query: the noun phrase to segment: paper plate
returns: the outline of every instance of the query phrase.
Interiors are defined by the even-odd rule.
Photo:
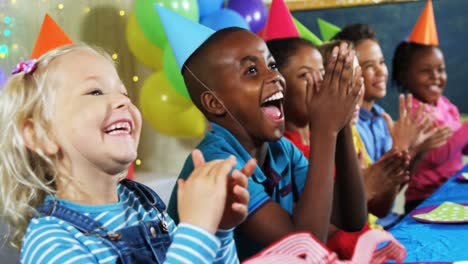
[[[468,182],[468,173],[466,172],[462,173],[461,173],[456,176],[456,180],[464,182]]]
[[[461,203],[445,202],[439,205],[429,206],[421,208],[414,210],[410,213],[410,216],[417,221],[421,222],[430,223],[454,224],[457,223],[468,223],[468,203]]]

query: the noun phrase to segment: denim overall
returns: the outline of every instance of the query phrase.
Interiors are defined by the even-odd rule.
[[[82,232],[85,236],[96,235],[106,244],[117,252],[119,257],[117,263],[127,264],[130,263],[163,263],[165,259],[166,253],[171,243],[171,239],[169,235],[163,213],[165,209],[164,203],[154,191],[148,187],[133,181],[126,179],[120,183],[141,197],[142,204],[147,211],[156,210],[162,214],[162,218],[157,221],[152,221],[142,222],[134,226],[123,228],[115,232],[106,230],[96,221],[78,212],[58,204],[56,200],[49,200],[44,203],[39,210],[44,216],[53,216],[67,222]]]

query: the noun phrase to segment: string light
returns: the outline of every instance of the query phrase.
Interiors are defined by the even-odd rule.
[[[136,165],[139,166],[143,163],[142,162],[140,159],[136,159],[135,162]]]
[[[5,29],[3,32],[3,35],[7,37],[10,36],[11,32],[9,29]]]
[[[7,16],[4,17],[4,21],[7,25],[8,24],[11,22],[11,17]]]
[[[65,4],[61,3],[58,5],[58,9],[61,10],[64,8],[64,5]]]
[[[84,12],[87,13],[88,13],[92,10],[91,9],[90,7],[86,7],[85,9],[84,7]]]
[[[134,83],[135,82],[138,82],[139,81],[139,77],[136,75],[134,75],[132,79]]]
[[[124,16],[125,15],[125,11],[124,10],[120,10],[119,13],[120,16]]]
[[[113,53],[111,57],[112,57],[113,60],[117,60],[118,56],[118,54],[117,53]]]

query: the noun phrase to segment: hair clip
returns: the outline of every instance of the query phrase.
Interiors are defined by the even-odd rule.
[[[37,67],[37,59],[33,59],[18,63],[15,67],[12,72],[12,75],[22,72],[23,72],[26,74],[32,74],[35,70]]]

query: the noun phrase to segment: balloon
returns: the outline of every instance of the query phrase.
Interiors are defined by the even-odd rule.
[[[224,28],[231,27],[238,27],[250,30],[249,26],[242,16],[238,13],[232,10],[228,9],[221,9],[201,18],[200,23],[216,31]]]
[[[176,60],[170,45],[167,45],[163,52],[163,69],[165,76],[169,81],[176,92],[181,96],[189,100],[191,99],[189,95],[182,75],[180,71]]]
[[[165,34],[157,12],[155,8],[155,4],[159,4],[168,9],[173,11],[196,22],[199,20],[199,14],[197,0],[135,0],[135,13],[138,24],[145,35],[153,44],[160,48],[164,48],[167,42],[167,38]]]
[[[175,93],[169,82],[165,77],[163,72],[156,72],[145,80],[141,89],[139,99],[140,97],[139,105],[144,119],[157,131],[163,134],[175,137],[182,137],[186,138],[193,137],[202,137],[205,131],[206,123],[203,114],[188,100]]]
[[[198,0],[199,16],[202,17],[210,14],[222,8],[224,4],[224,0]]]
[[[268,16],[267,9],[265,5],[262,0],[230,0],[228,3],[227,8],[231,9],[239,13],[245,19],[249,26],[252,31],[256,33],[262,29],[265,25]]]
[[[149,67],[154,70],[158,70],[162,68],[162,50],[151,43],[145,36],[139,27],[136,19],[135,14],[131,14],[128,20],[126,28],[126,37],[129,48],[136,58],[145,65]]]

